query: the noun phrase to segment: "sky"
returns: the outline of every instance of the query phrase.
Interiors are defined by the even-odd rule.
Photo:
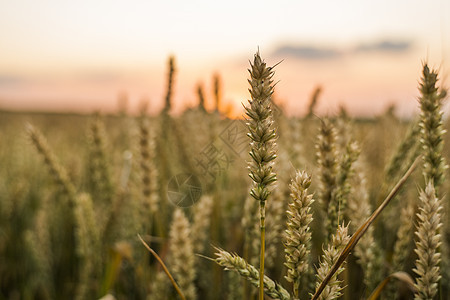
[[[0,109],[91,112],[96,111],[112,112],[118,110],[118,98],[127,98],[130,112],[137,111],[140,103],[149,101],[149,113],[157,113],[162,107],[166,88],[168,56],[173,55],[176,61],[174,100],[174,113],[197,104],[196,88],[203,85],[207,101],[212,101],[212,77],[219,73],[222,85],[223,109],[235,115],[242,114],[242,105],[248,98],[248,62],[259,47],[262,56],[270,66],[282,61],[275,69],[276,100],[291,115],[301,115],[306,112],[310,96],[317,86],[323,87],[318,107],[318,114],[336,114],[340,106],[344,106],[351,115],[372,116],[382,113],[390,104],[395,104],[397,115],[408,116],[417,111],[418,83],[422,66],[425,61],[439,70],[442,85],[448,86],[450,43],[450,1],[445,0],[309,1],[201,1],[197,0],[185,1],[129,1],[0,0]]]

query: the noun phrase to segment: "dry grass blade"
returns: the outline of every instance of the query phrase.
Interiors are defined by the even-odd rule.
[[[322,282],[317,289],[315,293],[312,298],[312,300],[316,300],[320,295],[334,274],[339,268],[364,234],[376,218],[389,203],[394,197],[401,187],[412,173],[420,162],[421,156],[416,158],[416,159],[408,170],[403,177],[402,177],[383,202],[372,214],[366,222],[360,226],[358,230],[354,233],[350,240],[340,255],[338,259]]]
[[[138,236],[140,240],[146,248],[158,261],[161,265],[165,273],[166,273],[170,280],[172,284],[176,290],[182,300],[186,300],[186,299],[179,287],[172,276],[162,260],[156,252],[148,246],[148,244],[144,241],[140,235],[138,235]]]
[[[378,298],[385,287],[389,282],[390,280],[394,278],[399,280],[403,282],[413,291],[415,290],[414,286],[414,282],[410,275],[408,273],[400,271],[401,272],[396,272],[390,275],[383,280],[376,288],[368,298],[368,300],[374,300],[378,299]]]

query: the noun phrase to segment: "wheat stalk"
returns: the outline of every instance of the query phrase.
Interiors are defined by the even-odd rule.
[[[170,112],[172,105],[173,84],[175,71],[175,57],[170,55],[168,63],[169,68],[167,85],[167,89],[165,99],[165,105],[163,110],[164,114],[168,114]]]
[[[215,105],[215,111],[218,112],[219,112],[221,103],[221,82],[219,74],[214,74],[213,78],[214,86],[213,90]]]
[[[198,84],[197,89],[197,93],[199,100],[199,104],[198,106],[201,112],[206,112],[205,103],[205,99],[203,90],[203,86],[200,84]]]
[[[170,278],[169,279],[175,289],[182,300],[185,300],[185,297],[181,290],[166,266],[163,261],[155,251],[151,248],[148,245],[142,238],[139,234],[138,237],[144,246],[157,260],[160,264],[164,271],[164,272],[167,276],[167,277],[163,276],[163,273],[161,272],[158,273],[154,282],[154,288],[157,289],[157,292],[152,291],[155,293],[155,296],[163,296],[158,294],[160,293],[164,294],[166,291],[166,282],[164,279]]]
[[[415,299],[432,299],[436,294],[438,290],[438,283],[441,278],[439,264],[441,257],[439,247],[441,243],[440,229],[442,225],[440,218],[442,206],[437,196],[439,187],[443,182],[447,166],[442,154],[443,146],[443,136],[445,131],[442,127],[442,118],[441,103],[446,94],[445,90],[438,91],[436,85],[438,78],[437,72],[428,68],[426,63],[423,68],[423,74],[420,85],[421,96],[419,100],[421,111],[420,119],[421,135],[421,141],[424,152],[424,163],[423,174],[425,179],[426,185],[425,191],[420,193],[419,198],[421,202],[417,216],[419,220],[415,232],[417,238],[415,251],[418,256],[414,271],[419,276],[416,279],[416,285],[417,291],[415,295]]]
[[[272,169],[273,160],[276,158],[275,145],[276,133],[273,124],[272,116],[271,99],[273,92],[273,67],[267,67],[265,62],[261,58],[259,52],[254,55],[254,60],[249,71],[251,77],[249,81],[251,98],[247,107],[245,107],[247,118],[247,124],[249,131],[248,135],[252,141],[250,142],[251,148],[250,155],[252,159],[249,164],[250,176],[254,183],[253,187],[249,193],[255,200],[259,201],[260,207],[260,228],[261,238],[260,267],[260,287],[259,300],[263,299],[264,256],[265,250],[265,202],[269,196],[270,192],[268,188],[276,179],[276,176]]]

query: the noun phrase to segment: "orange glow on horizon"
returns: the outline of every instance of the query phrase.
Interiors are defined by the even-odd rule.
[[[409,116],[416,111],[417,84],[421,69],[420,53],[413,51],[406,55],[364,54],[333,60],[313,61],[299,60],[288,57],[275,69],[275,101],[283,107],[288,116],[302,115],[306,113],[312,91],[318,85],[322,86],[323,92],[319,98],[317,114],[336,114],[342,104],[351,115],[372,117],[382,113],[391,104],[397,104],[399,116]],[[67,111],[89,113],[98,110],[109,113],[117,111],[117,101],[119,94],[125,94],[128,99],[128,108],[130,113],[137,113],[140,104],[145,98],[149,103],[149,113],[155,115],[162,110],[166,89],[166,60],[159,64],[149,66],[149,70],[137,69],[125,69],[121,72],[82,72],[77,75],[67,75],[61,76],[57,73],[39,77],[28,75],[21,81],[0,85],[0,108],[18,110],[22,109],[33,110]],[[197,85],[202,84],[208,111],[214,109],[213,92],[213,74],[219,73],[221,77],[221,102],[219,110],[228,117],[242,118],[244,114],[242,104],[246,105],[249,98],[248,87],[248,63],[242,59],[236,60],[217,60],[217,65],[204,65],[198,66],[188,61],[181,60],[177,62],[174,84],[172,113],[176,115],[181,113],[184,109],[198,105]],[[276,57],[267,56],[266,63],[272,65],[280,60]],[[447,68],[443,65],[441,78],[445,78]]]

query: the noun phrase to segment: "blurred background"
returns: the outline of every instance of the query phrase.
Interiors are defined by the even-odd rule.
[[[322,87],[321,100],[317,108],[318,114],[336,114],[342,104],[352,116],[376,116],[395,103],[397,116],[408,117],[417,111],[418,81],[423,61],[439,69],[444,87],[448,85],[450,42],[450,2],[445,0],[359,1],[220,1],[96,1],[19,0],[15,1],[1,1],[0,20],[0,109],[7,110],[90,112],[97,110],[105,113],[116,111],[119,103],[126,104],[129,112],[137,112],[143,99],[149,102],[149,113],[156,114],[162,109],[167,77],[167,61],[170,54],[176,57],[176,69],[173,114],[197,104],[196,85],[203,84],[205,91],[206,105],[212,105],[213,75],[220,74],[223,86],[223,100],[221,110],[232,116],[242,115],[242,104],[247,98],[248,60],[258,48],[269,65],[282,61],[276,70],[276,99],[289,115],[302,115],[306,113],[309,99],[317,85]]]
[[[260,248],[259,205],[250,195],[249,150],[256,145],[247,137],[249,128],[240,118],[248,98],[249,61],[258,49],[269,66],[276,65],[273,122],[277,135],[274,169],[278,178],[267,205],[265,274],[290,291],[292,286],[285,278],[286,211],[291,203],[289,184],[296,170],[306,170],[313,180],[309,192],[314,195],[311,249],[299,299],[307,299],[317,283],[314,270],[338,219],[350,225],[351,234],[366,220],[421,152],[427,154],[423,170],[417,170],[357,246],[342,277],[346,286],[344,299],[366,299],[381,281],[400,270],[409,282],[416,280],[415,229],[428,226],[413,218],[420,204],[418,190],[423,187],[432,161],[443,177],[445,169],[441,156],[450,162],[450,136],[441,129],[450,130],[450,117],[440,125],[440,101],[446,96],[442,90],[431,98],[424,94],[433,88],[423,88],[423,99],[434,98],[435,104],[417,100],[424,62],[439,73],[438,89],[449,87],[450,21],[450,0],[304,1],[227,1],[39,0],[0,0],[0,247],[0,299],[115,299],[156,300],[179,299],[162,269],[136,236],[140,234],[167,264],[188,299],[254,299],[257,291],[236,273],[227,271],[204,257],[215,257],[216,246],[237,254],[259,267]],[[450,218],[442,218],[442,277],[437,299],[450,299],[450,261],[445,249],[450,249]],[[392,280],[380,299],[414,299],[412,290]],[[445,179],[437,195],[450,195],[450,181]],[[443,198],[443,215],[450,214],[450,202]],[[175,77],[173,86],[168,84],[169,73]],[[174,62],[175,72],[169,72],[169,61]],[[417,118],[422,105],[422,119]]]

